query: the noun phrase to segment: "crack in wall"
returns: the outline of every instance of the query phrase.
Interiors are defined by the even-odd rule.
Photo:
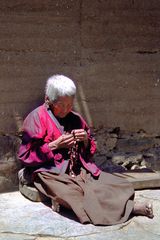
[[[143,50],[139,50],[137,51],[136,52],[136,53],[141,54],[156,54],[160,52],[160,50],[152,51]]]

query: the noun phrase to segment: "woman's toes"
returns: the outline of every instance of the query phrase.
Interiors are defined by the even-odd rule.
[[[154,217],[153,212],[153,207],[151,203],[149,203],[149,205],[148,203],[146,207],[148,214],[146,215],[150,218],[153,218]]]

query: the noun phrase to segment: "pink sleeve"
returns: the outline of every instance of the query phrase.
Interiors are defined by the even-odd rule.
[[[90,171],[94,176],[98,176],[99,175],[101,171],[96,165],[93,160],[93,158],[92,158],[96,150],[96,144],[91,134],[91,133],[90,129],[86,123],[83,119],[81,119],[82,121],[82,125],[83,129],[85,129],[88,135],[88,144],[87,149],[83,144],[83,147],[81,149],[80,159],[84,167]]]
[[[29,114],[27,118],[25,120],[23,126],[23,132],[22,143],[21,143],[18,155],[19,159],[26,165],[33,166],[39,165],[44,162],[54,160],[54,156],[53,152],[49,149],[48,144],[47,142],[44,142],[44,138],[46,133],[46,129],[44,125],[39,116],[38,111],[33,111],[33,112]]]
[[[87,158],[89,158],[93,156],[96,151],[96,144],[91,134],[91,131],[87,124],[83,118],[81,118],[82,123],[83,127],[87,133],[88,137],[88,145],[86,149],[83,151],[86,152],[87,156]]]

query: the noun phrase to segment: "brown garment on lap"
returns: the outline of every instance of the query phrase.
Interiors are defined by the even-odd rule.
[[[80,174],[74,178],[73,178],[67,174],[57,175],[53,173],[44,172],[36,173],[34,184],[38,190],[44,194],[52,199],[56,200],[62,205],[69,205],[76,215],[81,223],[91,223],[95,225],[112,225],[120,223],[127,221],[133,209],[134,190],[131,184],[122,178],[113,175],[105,172],[101,173],[97,180],[84,170],[82,170]]]

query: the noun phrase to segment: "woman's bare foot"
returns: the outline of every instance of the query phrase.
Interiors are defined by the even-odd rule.
[[[154,217],[153,212],[153,207],[151,203],[141,203],[135,202],[133,210],[133,214],[135,215],[139,215],[146,216],[149,218],[153,218]]]
[[[55,199],[51,199],[52,207],[51,207],[53,211],[59,213],[60,211],[60,205]]]

